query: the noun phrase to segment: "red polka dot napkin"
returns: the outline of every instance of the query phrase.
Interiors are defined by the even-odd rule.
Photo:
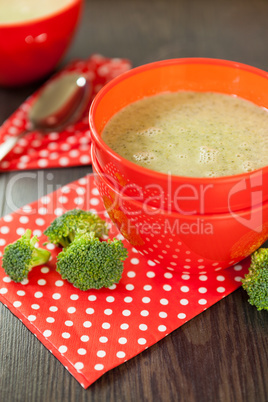
[[[0,163],[0,171],[19,170],[43,168],[49,168],[86,165],[91,163],[90,152],[90,135],[88,119],[88,110],[86,110],[83,117],[76,123],[67,127],[62,133],[52,132],[44,135],[36,131],[30,133],[19,141],[13,149]],[[91,83],[92,89],[91,99],[89,105],[96,94],[106,83],[120,74],[130,69],[131,65],[128,60],[116,58],[106,58],[100,55],[94,54],[89,59],[74,61],[68,65],[65,69],[57,74],[60,75],[70,71],[85,74]],[[0,128],[0,143],[4,141],[9,137],[19,134],[29,127],[27,120],[27,114],[31,104],[39,92],[39,89],[21,105],[4,123]]]
[[[136,355],[159,340],[239,287],[241,278],[246,273],[249,263],[248,259],[230,268],[207,275],[192,276],[175,272],[144,258],[124,240],[129,253],[120,283],[107,289],[81,291],[62,279],[55,269],[56,256],[60,249],[51,244],[45,245],[52,254],[52,259],[46,266],[33,268],[28,279],[19,284],[12,282],[0,266],[0,299],[38,338],[85,388],[106,372]],[[0,220],[0,258],[6,244],[14,241],[29,228],[33,230],[33,234],[40,236],[40,245],[48,239],[41,233],[56,216],[76,207],[91,210],[106,218],[110,225],[110,237],[123,238],[108,219],[94,182],[94,175],[89,175],[54,192]]]

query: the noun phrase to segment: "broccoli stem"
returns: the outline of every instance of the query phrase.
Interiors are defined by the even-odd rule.
[[[30,229],[26,229],[26,230],[24,234],[25,235],[23,235],[26,240],[30,240],[30,244],[33,246],[35,245],[38,240],[37,236],[33,236],[31,240],[31,236],[32,232]]]
[[[69,238],[70,237],[61,237],[60,241],[59,242],[60,245],[64,248],[68,247],[69,246],[71,242]]]
[[[35,267],[36,266],[46,264],[50,257],[50,252],[47,250],[39,248],[35,248],[32,254],[31,267]]]
[[[28,273],[30,272],[32,268],[36,266],[45,264],[49,260],[50,256],[50,251],[36,247],[38,240],[37,236],[33,236],[31,239],[31,230],[28,228],[23,236],[13,243],[6,246],[4,252],[2,261],[2,265],[5,271],[14,282],[20,282],[28,277]]]

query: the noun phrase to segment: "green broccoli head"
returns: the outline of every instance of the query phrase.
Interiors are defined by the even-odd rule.
[[[61,216],[57,217],[51,224],[43,233],[48,237],[50,242],[52,243],[61,245],[63,247],[68,247],[75,237],[77,233],[94,232],[96,237],[100,237],[103,235],[108,233],[107,226],[106,222],[97,215],[88,211],[78,209],[74,209],[67,212]]]
[[[61,274],[62,278],[67,280],[80,290],[97,289],[104,287],[109,287],[120,281],[123,270],[123,262],[127,257],[127,250],[123,245],[122,241],[116,239],[105,241],[101,241],[92,233],[85,233],[87,234],[78,235],[68,248],[64,249],[58,254],[57,267],[57,271]]]
[[[243,288],[247,291],[249,298],[249,303],[257,307],[257,310],[268,310],[268,248],[261,248],[251,255],[251,263],[248,274],[245,275],[244,279],[242,279],[242,284]]]
[[[7,274],[12,280],[16,282],[20,282],[24,279],[28,277],[28,274],[32,268],[36,266],[45,264],[49,259],[51,255],[49,251],[39,248],[34,247],[38,241],[37,235],[31,238],[32,231],[28,228],[23,236],[13,243],[8,245],[4,250],[2,265],[4,269]]]

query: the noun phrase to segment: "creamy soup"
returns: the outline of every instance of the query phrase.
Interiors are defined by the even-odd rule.
[[[145,98],[129,105],[116,114],[107,124],[102,134],[102,138],[116,153],[137,164],[156,171],[178,175],[197,177],[213,177],[237,174],[254,170],[268,164],[268,111],[250,102],[235,96],[213,93],[183,92],[167,93]]]
[[[0,23],[9,23],[25,21],[42,17],[50,14],[64,7],[69,4],[73,3],[74,0],[0,0]]]

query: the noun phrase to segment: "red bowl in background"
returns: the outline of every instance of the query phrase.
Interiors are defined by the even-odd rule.
[[[73,0],[71,3],[51,14],[36,19],[19,22],[9,23],[0,23],[0,86],[14,86],[27,84],[43,77],[50,73],[61,59],[68,48],[72,39],[80,18],[83,2],[83,0]]]
[[[161,263],[166,268],[186,273],[199,274],[221,270],[244,259],[262,245],[268,237],[268,203],[236,212],[200,215],[184,215],[174,212],[156,209],[125,195],[118,187],[115,181],[114,185],[101,168],[96,157],[95,147],[93,144],[91,152],[93,170],[95,174],[95,181],[107,212],[121,233],[140,253],[156,263]]]
[[[95,145],[96,158],[102,170],[116,181],[125,194],[142,202],[146,202],[152,206],[185,214],[209,214],[243,210],[268,201],[268,166],[255,171],[237,175],[212,178],[173,176],[153,171],[135,164],[125,159],[108,147],[101,137],[103,129],[112,116],[127,105],[140,99],[167,91],[172,92],[181,90],[202,91],[208,91],[229,94],[233,94],[253,102],[260,106],[268,108],[268,73],[253,67],[230,61],[200,58],[186,58],[161,61],[145,65],[129,71],[116,78],[106,85],[97,95],[92,104],[89,117],[92,136],[92,141]],[[260,197],[254,198],[258,189]]]

